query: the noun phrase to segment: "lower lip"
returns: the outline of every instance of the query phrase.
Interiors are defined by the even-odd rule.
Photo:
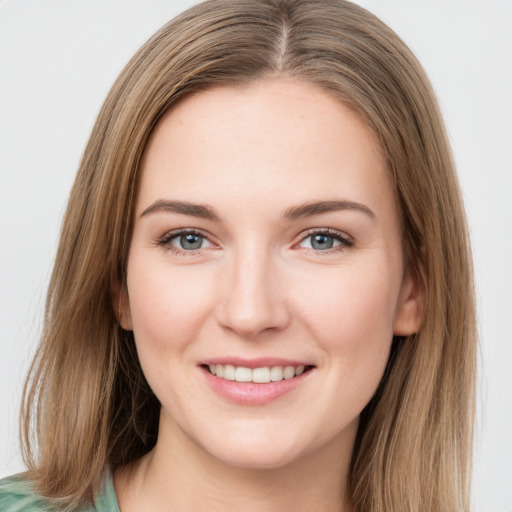
[[[313,371],[312,369],[298,376],[292,378],[274,382],[262,383],[232,381],[212,375],[206,368],[200,367],[205,377],[207,382],[214,391],[223,397],[233,402],[244,405],[262,405],[277,399],[295,389],[306,381]]]

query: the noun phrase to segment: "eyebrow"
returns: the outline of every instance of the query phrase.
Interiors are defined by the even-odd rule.
[[[218,222],[220,222],[220,217],[215,213],[213,208],[207,205],[198,204],[180,201],[166,200],[161,199],[156,201],[142,212],[141,217],[142,217],[155,212],[167,212],[174,213],[196,217]]]
[[[317,215],[336,211],[351,210],[359,211],[367,215],[372,219],[377,218],[373,211],[364,204],[352,201],[344,200],[331,200],[329,201],[319,201],[306,203],[286,209],[283,215],[286,219],[293,220],[310,217]]]
[[[359,211],[367,215],[372,219],[376,218],[374,212],[364,204],[352,201],[344,200],[330,200],[328,201],[317,201],[305,203],[285,209],[282,216],[288,220],[296,220],[336,211],[351,210]],[[159,199],[142,212],[141,217],[156,212],[168,212],[191,216],[217,222],[221,221],[220,217],[211,206],[207,205],[180,201]]]

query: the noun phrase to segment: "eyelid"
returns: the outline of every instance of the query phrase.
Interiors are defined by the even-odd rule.
[[[173,253],[177,254],[194,255],[206,248],[202,248],[191,250],[183,250],[169,243],[175,238],[182,235],[192,234],[206,239],[214,249],[219,245],[212,240],[212,235],[196,228],[179,228],[166,232],[163,236],[159,237],[155,240],[156,245],[161,247]]]
[[[293,248],[300,248],[298,245],[312,235],[322,235],[331,237],[340,242],[340,245],[330,249],[320,251],[312,248],[301,248],[318,253],[327,254],[346,249],[351,247],[354,245],[354,241],[352,237],[345,233],[331,228],[311,228],[300,234],[297,238],[293,245]]]

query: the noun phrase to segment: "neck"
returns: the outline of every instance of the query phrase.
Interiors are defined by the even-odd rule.
[[[279,467],[265,468],[247,468],[231,466],[207,453],[175,426],[160,430],[157,444],[152,451],[129,468],[122,468],[115,473],[115,486],[122,512],[137,512],[141,510],[193,510],[197,512],[240,509],[246,512],[275,512],[285,510],[303,511],[320,510],[327,512],[349,512],[346,490],[352,447],[357,425],[355,425],[350,440],[337,438],[300,458]]]

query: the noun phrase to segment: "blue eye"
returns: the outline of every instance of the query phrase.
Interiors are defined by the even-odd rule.
[[[319,234],[309,236],[310,239],[311,247],[316,250],[321,250],[330,249],[335,246],[335,244],[339,245],[340,242],[336,240],[331,236]]]
[[[212,247],[212,243],[204,236],[201,233],[189,230],[183,230],[179,231],[170,232],[157,241],[158,245],[166,248],[176,253],[182,253],[191,252],[202,249]]]
[[[353,246],[353,242],[344,237],[340,234],[335,234],[328,232],[313,232],[307,236],[300,242],[299,246],[303,248],[312,249],[316,251],[325,252],[333,249],[335,250]]]
[[[205,238],[197,234],[191,233],[186,233],[188,234],[183,234],[173,237],[170,242],[172,245],[184,250],[196,250],[202,248],[205,241]]]

